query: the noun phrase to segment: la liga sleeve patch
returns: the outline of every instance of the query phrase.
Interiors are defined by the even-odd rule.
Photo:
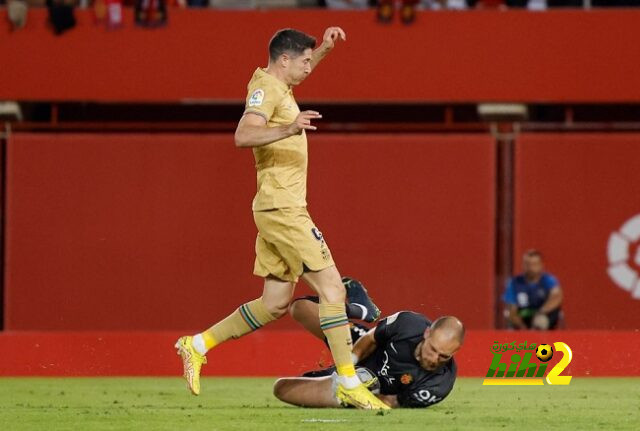
[[[249,99],[248,106],[250,107],[261,106],[263,102],[265,93],[262,89],[256,89],[251,95]]]

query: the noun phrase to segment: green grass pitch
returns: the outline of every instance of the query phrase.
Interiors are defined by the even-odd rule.
[[[202,396],[194,397],[187,392],[181,379],[173,378],[0,378],[0,429],[8,431],[33,430],[197,430],[218,431],[249,430],[254,431],[321,430],[326,431],[451,430],[540,429],[597,430],[640,429],[640,378],[574,378],[570,386],[514,387],[487,387],[481,385],[482,379],[460,378],[449,397],[436,406],[421,410],[395,410],[385,414],[349,409],[305,409],[284,405],[271,395],[272,378],[204,378]]]

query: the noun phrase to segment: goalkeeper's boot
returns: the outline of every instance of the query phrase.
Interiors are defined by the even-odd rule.
[[[187,388],[195,395],[199,395],[200,391],[200,374],[202,365],[207,363],[207,360],[205,356],[198,353],[194,348],[192,344],[192,336],[183,336],[176,342],[175,347],[177,350],[177,354],[181,356],[183,363],[184,372],[183,375],[187,383]]]
[[[359,409],[384,410],[390,409],[390,407],[383,402],[367,389],[363,383],[352,389],[347,389],[341,384],[337,384],[336,396],[341,403],[346,406],[353,406]]]
[[[374,322],[380,317],[381,312],[369,296],[367,290],[360,281],[347,277],[343,277],[342,282],[346,290],[348,303],[356,306],[361,309],[363,315],[356,317],[359,319],[369,323]]]

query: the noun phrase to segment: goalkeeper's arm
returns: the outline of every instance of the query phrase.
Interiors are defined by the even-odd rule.
[[[372,328],[363,336],[358,339],[353,347],[352,353],[354,364],[355,364],[368,357],[375,349],[377,344],[374,336],[375,328]]]

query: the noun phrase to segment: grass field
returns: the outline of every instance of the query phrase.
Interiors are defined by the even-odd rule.
[[[640,429],[640,378],[574,378],[570,386],[516,387],[484,387],[480,379],[461,378],[448,398],[438,405],[424,410],[395,410],[385,414],[347,409],[303,409],[282,404],[271,395],[272,378],[208,378],[203,380],[203,394],[197,398],[188,394],[181,379],[170,378],[0,378],[0,429],[4,431],[23,430],[225,430],[280,431],[291,430],[370,431],[442,429],[461,430],[528,429],[539,431],[543,429],[597,430]]]

